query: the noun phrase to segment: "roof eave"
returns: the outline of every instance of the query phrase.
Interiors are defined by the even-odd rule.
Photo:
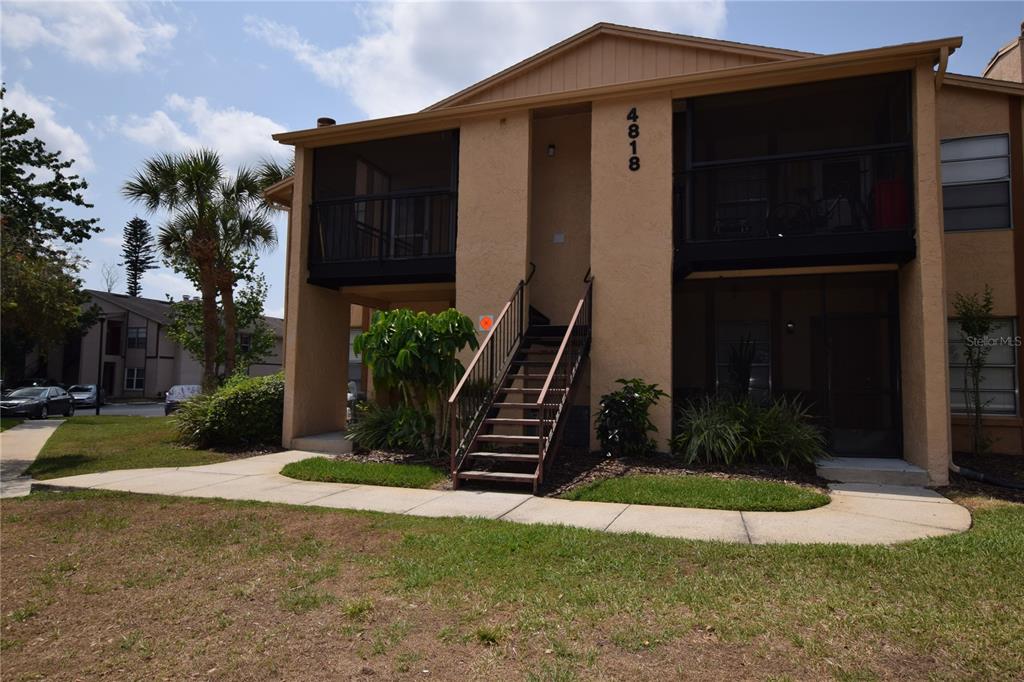
[[[643,80],[571,91],[435,109],[377,119],[275,134],[272,138],[283,144],[312,147],[378,137],[397,136],[414,129],[420,132],[456,127],[460,120],[505,111],[512,111],[559,103],[571,103],[644,92],[695,86],[705,86],[701,95],[738,89],[753,89],[758,86],[747,84],[769,75],[789,72],[826,74],[834,68],[889,62],[908,61],[930,57],[937,62],[943,47],[951,54],[962,44],[962,37],[949,37],[934,40],[844,53],[742,66],[675,76]]]
[[[974,89],[1016,96],[1024,96],[1024,83],[952,73],[947,73],[944,80],[944,85]]]

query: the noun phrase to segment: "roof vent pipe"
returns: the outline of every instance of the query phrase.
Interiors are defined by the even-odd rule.
[[[335,119],[328,117],[321,117],[317,119],[317,126],[318,128],[331,126],[336,125]]]

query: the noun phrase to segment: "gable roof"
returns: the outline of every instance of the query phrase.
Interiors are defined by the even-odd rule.
[[[684,74],[723,68],[814,56],[810,53],[644,29],[602,22],[576,34],[506,69],[460,91],[428,107],[424,111],[506,98],[591,87],[627,81]]]
[[[171,301],[129,296],[127,295],[88,289],[84,292],[101,301],[122,308],[134,314],[165,326],[170,324],[170,311]],[[264,320],[276,336],[281,337],[284,331],[284,321],[280,318],[265,316]]]

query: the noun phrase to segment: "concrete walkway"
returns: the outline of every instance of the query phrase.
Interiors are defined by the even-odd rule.
[[[25,471],[33,462],[48,439],[64,420],[47,419],[27,421],[0,433],[0,498],[21,496],[29,494],[31,486],[31,479],[23,475]]]
[[[615,532],[640,532],[665,537],[727,541],[747,544],[808,543],[889,544],[965,531],[971,527],[970,512],[933,491],[918,487],[845,484],[831,486],[832,502],[821,508],[796,512],[742,512],[563,500],[516,493],[480,491],[445,491],[297,481],[278,474],[283,465],[316,455],[308,452],[289,451],[245,459],[196,467],[124,470],[59,478],[33,484],[33,489],[97,489],[181,496],[248,500],[437,517],[481,517],[521,523],[556,524]]]

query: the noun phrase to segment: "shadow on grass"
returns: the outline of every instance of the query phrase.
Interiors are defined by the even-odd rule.
[[[68,455],[51,456],[41,459],[35,460],[26,472],[30,476],[35,477],[44,476],[58,472],[64,472],[95,461],[99,458],[78,454],[66,454]]]

